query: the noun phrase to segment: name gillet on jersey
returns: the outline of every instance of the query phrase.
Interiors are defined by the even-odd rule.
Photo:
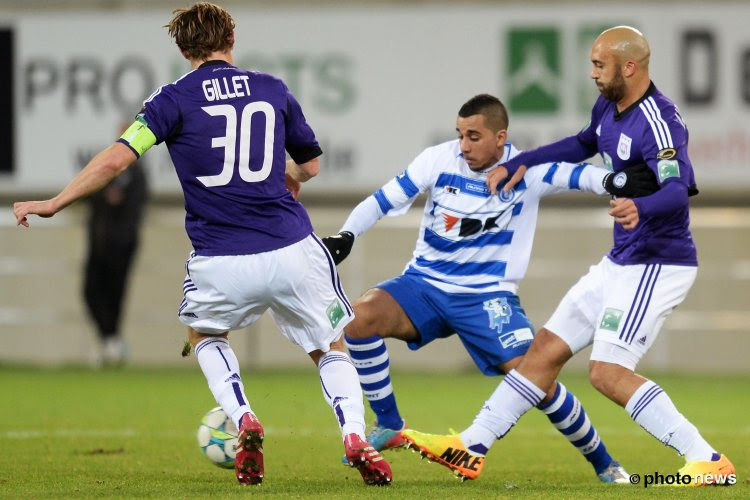
[[[231,85],[228,77],[214,78],[202,81],[202,88],[207,101],[221,100],[250,95],[248,81],[249,77],[246,75],[238,75],[231,77]]]

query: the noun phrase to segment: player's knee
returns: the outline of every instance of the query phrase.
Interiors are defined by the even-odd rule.
[[[606,396],[610,396],[614,391],[616,383],[616,376],[608,363],[604,363],[593,361],[589,365],[589,375],[590,381],[593,387]]]
[[[382,330],[382,326],[380,323],[383,313],[376,299],[368,292],[354,302],[353,306],[354,310],[354,318],[345,328],[346,335],[352,338],[366,338],[379,335],[378,330]]]
[[[525,354],[523,362],[525,364],[535,363],[545,367],[562,367],[572,355],[569,346],[559,337],[543,327],[536,335],[527,353]]]

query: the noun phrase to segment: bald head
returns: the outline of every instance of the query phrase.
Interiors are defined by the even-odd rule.
[[[647,41],[641,32],[634,28],[627,26],[617,26],[606,30],[599,35],[594,43],[594,47],[598,47],[602,51],[611,53],[622,63],[629,61],[633,61],[643,69],[648,70],[650,54],[650,49]]]

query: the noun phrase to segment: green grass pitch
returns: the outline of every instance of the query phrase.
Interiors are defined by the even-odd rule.
[[[315,369],[260,373],[245,368],[243,376],[250,401],[266,429],[265,453],[266,477],[261,487],[240,487],[231,472],[211,465],[200,453],[194,435],[202,414],[215,405],[197,365],[186,365],[184,369],[131,368],[99,372],[79,368],[45,369],[11,366],[0,366],[0,498],[55,498],[74,497],[237,498],[256,493],[271,498],[336,498],[369,497],[388,498],[596,498],[651,497],[750,498],[750,419],[750,376],[653,376],[666,389],[682,412],[697,425],[706,438],[732,459],[738,471],[737,486],[692,490],[599,484],[590,466],[551,426],[540,412],[532,411],[506,437],[491,449],[482,474],[478,480],[461,483],[445,468],[422,460],[410,451],[386,452],[394,472],[394,483],[388,488],[365,487],[356,471],[339,464],[343,449],[333,414],[323,400]],[[500,380],[473,373],[444,374],[393,372],[393,378],[402,412],[411,427],[428,432],[446,432],[450,426],[461,431]],[[591,389],[584,376],[570,375],[561,379],[578,395],[613,455],[632,473],[672,473],[683,464],[681,458],[641,430],[624,412]]]

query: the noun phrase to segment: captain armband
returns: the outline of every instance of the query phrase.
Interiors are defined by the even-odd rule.
[[[148,127],[144,119],[140,116],[139,116],[128,129],[121,135],[120,139],[129,145],[139,157],[154,145],[157,141],[156,137]]]

